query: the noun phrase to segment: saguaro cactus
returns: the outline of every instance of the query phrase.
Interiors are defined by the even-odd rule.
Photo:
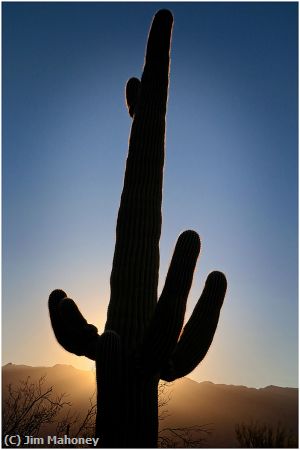
[[[200,239],[195,231],[185,231],[179,236],[161,295],[157,302],[159,262],[159,242],[161,230],[161,210],[165,136],[165,120],[169,78],[170,43],[173,21],[172,13],[162,9],[155,16],[149,34],[144,67],[140,82],[136,77],[129,80],[126,87],[126,94],[129,113],[133,118],[125,176],[117,222],[115,250],[110,282],[111,294],[104,334],[99,335],[96,327],[87,323],[74,302],[61,290],[56,290],[51,293],[49,300],[50,317],[56,338],[65,349],[78,355],[83,355],[96,361],[97,403],[96,435],[100,438],[101,447],[156,447],[158,428],[157,388],[160,379],[170,381],[186,375],[195,368],[204,357],[213,339],[226,289],[226,277],[220,272],[213,272],[208,277],[202,294],[189,320],[182,331],[187,297],[190,289],[197,258],[200,251]]]

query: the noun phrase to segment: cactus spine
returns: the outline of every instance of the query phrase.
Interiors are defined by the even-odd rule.
[[[157,390],[159,379],[170,381],[187,374],[196,367],[204,357],[213,339],[226,290],[226,277],[220,272],[213,272],[208,277],[202,294],[191,317],[182,331],[186,304],[200,247],[200,239],[196,232],[188,230],[179,236],[161,295],[157,302],[159,262],[159,242],[161,230],[161,208],[165,139],[165,122],[169,77],[170,46],[173,18],[169,11],[161,10],[155,15],[149,34],[144,68],[141,81],[135,78],[129,80],[125,89],[129,113],[133,119],[123,188],[117,222],[115,250],[110,282],[111,294],[104,334],[99,335],[96,327],[87,323],[74,302],[61,290],[56,290],[51,293],[49,300],[50,317],[56,338],[65,349],[78,355],[84,355],[96,362],[97,392],[97,404],[96,435],[101,439],[101,447],[145,448],[157,446],[158,422]]]

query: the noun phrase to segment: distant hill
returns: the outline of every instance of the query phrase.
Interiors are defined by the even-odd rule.
[[[176,380],[172,397],[169,406],[173,414],[170,420],[185,426],[193,424],[204,424],[211,423],[213,431],[207,442],[207,447],[225,448],[238,446],[235,436],[235,424],[243,422],[247,423],[256,421],[271,424],[276,428],[278,421],[286,428],[297,435],[298,431],[298,388],[283,388],[274,386],[258,389],[232,385],[214,384],[210,382],[198,383],[187,378]]]
[[[182,378],[167,386],[167,395],[171,396],[166,408],[169,414],[162,423],[163,427],[184,427],[208,424],[213,433],[206,438],[205,447],[210,448],[231,448],[238,447],[238,443],[235,437],[235,427],[236,423],[256,421],[271,424],[276,427],[279,421],[283,426],[297,435],[298,431],[298,389],[269,386],[259,389],[230,385],[216,384],[209,382],[198,383],[187,378]],[[95,381],[95,374],[90,371],[79,370],[67,365],[56,365],[52,367],[34,367],[23,365],[6,364],[2,369],[3,398],[7,397],[7,384],[15,385],[29,377],[31,381],[37,380],[42,376],[46,376],[45,386],[53,386],[56,394],[67,393],[69,399],[72,403],[72,409],[83,414],[88,408],[89,400],[96,388]]]

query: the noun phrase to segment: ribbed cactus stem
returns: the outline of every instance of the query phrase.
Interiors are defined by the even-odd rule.
[[[149,35],[144,68],[141,80],[132,77],[126,85],[126,100],[129,113],[133,120],[130,136],[124,183],[116,226],[116,243],[110,281],[111,293],[104,333],[100,337],[95,326],[88,324],[71,298],[62,290],[54,290],[49,297],[49,309],[52,326],[58,342],[67,350],[78,355],[83,355],[96,361],[97,403],[96,434],[103,448],[152,448],[157,446],[158,428],[158,379],[173,380],[187,374],[203,359],[213,339],[226,290],[226,278],[221,272],[214,272],[208,277],[204,290],[191,317],[182,331],[187,298],[190,290],[197,259],[200,251],[200,239],[196,232],[189,230],[179,236],[161,295],[157,302],[157,292],[159,268],[159,245],[162,217],[161,212],[165,142],[165,119],[167,103],[169,78],[170,46],[173,18],[169,11],[161,10],[155,15]]]
[[[98,334],[98,330],[94,325],[88,324],[85,318],[83,317],[74,301],[68,298],[66,294],[63,290],[57,289],[51,293],[48,304],[51,322],[55,335],[58,341],[66,350],[79,356],[83,355],[91,359],[95,360],[95,353]]]
[[[202,360],[205,356],[212,342],[219,319],[220,310],[225,296],[227,285],[226,279],[223,273],[215,271],[211,273],[208,277],[202,294],[189,320],[185,326],[179,341],[175,348],[174,352],[170,359],[163,369],[161,374],[161,378],[167,381],[171,381],[189,374]]]
[[[96,353],[96,373],[97,385],[100,386],[97,391],[97,405],[96,434],[100,439],[101,447],[108,448],[114,447],[118,448],[124,446],[124,435],[122,431],[122,387],[121,366],[122,368],[121,342],[120,337],[113,331],[105,331],[98,339]]]
[[[157,300],[157,293],[159,262],[159,243],[162,219],[161,214],[162,191],[165,137],[165,120],[169,73],[169,56],[170,38],[173,19],[171,13],[167,11],[160,11],[154,19],[149,36],[146,60],[142,78],[138,104],[134,107],[135,111],[130,137],[124,182],[117,222],[115,251],[111,276],[111,296],[109,305],[106,329],[113,329],[122,337],[124,347],[130,349],[134,348],[137,342],[141,342],[145,328],[151,319]],[[138,86],[136,80],[132,86]]]
[[[139,352],[140,364],[141,368],[146,372],[154,373],[160,370],[165,361],[169,359],[175,347],[183,325],[187,299],[191,286],[196,263],[200,250],[200,240],[198,235],[193,231],[185,231],[178,239],[167,275],[164,287],[157,305],[152,319],[146,332],[142,346]]]
[[[128,80],[126,87],[126,102],[129,114],[132,118],[134,114],[135,114],[137,105],[138,105],[140,96],[141,87],[141,83],[139,79],[135,78],[132,78]]]

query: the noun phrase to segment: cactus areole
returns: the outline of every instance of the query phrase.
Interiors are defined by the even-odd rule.
[[[220,272],[212,272],[207,278],[204,289],[189,320],[183,328],[186,303],[200,249],[200,240],[196,231],[186,230],[178,238],[162,292],[158,300],[157,292],[159,269],[159,242],[162,222],[161,211],[165,137],[165,121],[169,79],[170,47],[173,19],[169,10],[161,10],[154,16],[148,39],[145,62],[141,79],[133,78],[128,81],[126,88],[126,96],[129,113],[133,119],[124,182],[116,228],[116,242],[110,282],[111,294],[104,333],[100,335],[96,327],[87,323],[74,302],[61,290],[54,290],[49,297],[49,309],[52,326],[57,340],[67,351],[90,358],[96,362],[97,398],[96,434],[102,448],[157,448],[158,430],[158,384],[160,379],[170,381],[189,374],[205,356],[213,339],[226,290],[226,277]]]

